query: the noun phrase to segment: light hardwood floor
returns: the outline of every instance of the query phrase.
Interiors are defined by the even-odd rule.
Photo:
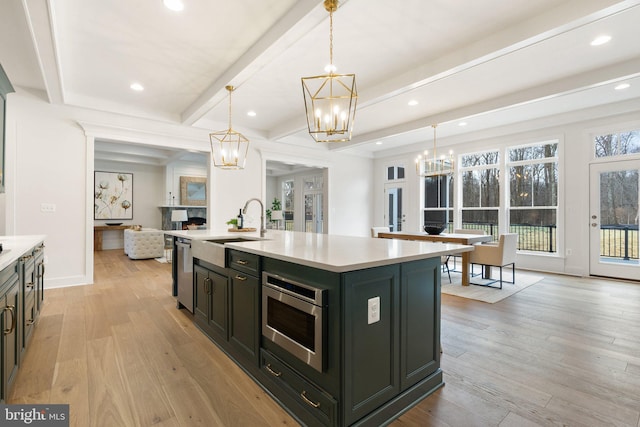
[[[119,250],[95,252],[95,285],[46,290],[43,312],[14,386],[10,403],[70,403],[72,426],[292,426],[298,424],[199,331],[184,312],[177,310],[171,292],[170,266],[153,260],[131,261]],[[442,364],[445,386],[400,417],[391,426],[519,426],[550,425],[583,426],[610,425],[640,427],[640,284],[564,276],[546,275],[544,280],[494,305],[446,295],[442,296]]]

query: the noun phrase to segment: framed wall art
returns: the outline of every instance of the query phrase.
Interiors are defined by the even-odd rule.
[[[200,177],[190,177],[180,176],[180,201],[181,205],[194,206],[206,206],[206,178]]]
[[[98,220],[125,219],[133,219],[133,173],[94,171],[94,193],[95,197],[94,206],[94,219]]]

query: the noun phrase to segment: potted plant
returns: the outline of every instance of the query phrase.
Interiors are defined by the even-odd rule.
[[[227,225],[231,225],[232,230],[233,229],[237,229],[237,227],[238,223],[237,218],[233,218],[226,222]]]
[[[281,211],[281,203],[279,199],[275,198],[274,199],[272,203],[271,208],[272,209],[267,209],[266,212],[267,219],[268,221],[272,221],[272,213],[275,211]]]

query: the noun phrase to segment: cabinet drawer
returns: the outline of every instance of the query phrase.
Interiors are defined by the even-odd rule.
[[[282,390],[299,403],[306,411],[324,426],[331,426],[336,425],[337,417],[337,403],[332,396],[308,381],[270,353],[261,349],[261,368]]]
[[[259,276],[259,255],[249,254],[244,252],[233,250],[228,250],[228,267],[237,270],[256,276]]]

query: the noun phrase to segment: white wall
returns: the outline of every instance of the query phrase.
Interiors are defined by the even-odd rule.
[[[577,275],[589,275],[589,165],[592,160],[592,132],[600,132],[635,129],[640,129],[640,118],[638,106],[627,103],[621,103],[601,109],[591,109],[572,113],[559,119],[571,119],[570,124],[552,125],[553,118],[532,121],[497,129],[487,130],[454,138],[438,138],[438,144],[454,150],[456,155],[488,149],[555,139],[560,140],[560,177],[558,227],[558,253],[554,255],[546,254],[518,254],[517,266],[521,268]],[[418,231],[421,226],[420,212],[419,179],[413,170],[414,158],[430,141],[413,147],[403,148],[403,154],[387,153],[378,157],[374,162],[374,188],[375,194],[373,219],[376,224],[383,224],[383,202],[384,168],[390,164],[404,162],[410,166],[407,175],[408,186],[415,194],[408,206],[408,230]],[[567,248],[572,253],[566,257]]]
[[[34,93],[19,88],[8,97],[6,154],[5,235],[46,234],[47,273],[44,287],[64,286],[91,283],[93,279],[92,261],[93,223],[93,142],[95,138],[150,145],[178,147],[203,152],[209,152],[208,130],[64,106],[49,104],[42,93]],[[234,216],[249,198],[256,197],[265,200],[265,157],[261,150],[267,147],[272,160],[308,159],[317,166],[329,168],[329,233],[368,236],[371,212],[371,159],[330,152],[325,149],[310,149],[262,141],[252,141],[246,170],[230,171],[208,168],[209,194],[208,224],[212,228],[226,228],[225,222]],[[51,214],[39,211],[41,203],[55,204],[57,210]],[[165,194],[154,194],[154,203],[159,204],[165,199]],[[256,203],[250,209],[250,215],[260,217]],[[166,185],[166,176],[160,179]]]

